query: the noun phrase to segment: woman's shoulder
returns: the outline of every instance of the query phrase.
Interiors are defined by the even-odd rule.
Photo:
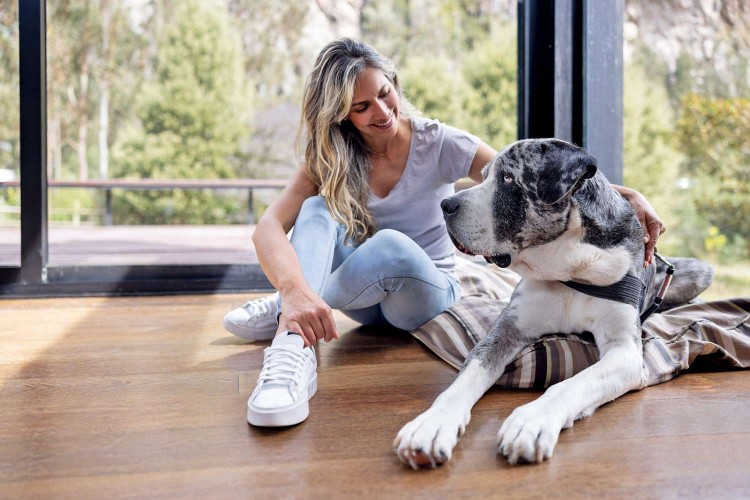
[[[426,118],[421,116],[411,116],[410,120],[412,132],[412,140],[416,150],[420,150],[428,151],[433,149],[443,141],[445,133],[445,124],[435,119]]]
[[[410,117],[413,131],[430,135],[446,134],[448,135],[473,136],[470,133],[463,130],[442,122],[437,119],[429,118],[417,115]]]
[[[442,142],[447,141],[452,142],[457,140],[462,141],[468,138],[472,142],[478,142],[479,138],[470,133],[439,121],[438,119],[433,119],[420,116],[411,116],[412,131],[419,139],[427,142],[434,141]]]
[[[436,119],[433,119],[417,115],[414,116],[410,116],[411,125],[413,133],[426,134],[435,134],[446,125]]]

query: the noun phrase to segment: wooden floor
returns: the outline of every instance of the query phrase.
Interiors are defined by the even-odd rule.
[[[501,422],[513,408],[537,396],[535,392],[491,390],[475,408],[470,425],[450,463],[436,470],[413,471],[400,464],[390,447],[399,428],[429,406],[434,398],[454,380],[455,372],[402,332],[362,329],[340,316],[341,340],[319,348],[319,392],[311,402],[311,418],[299,426],[280,430],[256,429],[246,424],[246,402],[261,365],[263,344],[248,343],[225,333],[221,327],[222,314],[248,297],[236,295],[209,296],[14,300],[0,300],[0,498],[222,497],[243,498],[310,497],[340,498],[587,497],[653,498],[674,497],[724,498],[750,496],[750,372],[685,374],[668,383],[625,396],[562,434],[553,459],[540,465],[510,466],[496,455],[492,444]]]

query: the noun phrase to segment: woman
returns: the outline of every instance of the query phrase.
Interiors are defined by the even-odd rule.
[[[404,98],[392,63],[368,46],[353,39],[341,39],[323,48],[307,81],[303,101],[303,126],[306,134],[304,160],[279,198],[270,206],[258,224],[253,238],[260,265],[279,293],[249,303],[228,313],[223,322],[227,331],[252,340],[275,338],[265,353],[263,368],[256,388],[248,402],[248,421],[255,426],[295,425],[308,417],[308,400],[316,391],[316,361],[313,346],[319,339],[328,342],[339,337],[331,310],[336,309],[366,325],[388,324],[410,331],[445,310],[461,296],[454,270],[454,248],[449,239],[439,205],[441,200],[453,193],[455,180],[467,176],[481,183],[481,169],[497,152],[474,136],[436,121],[415,116]],[[614,187],[630,201],[650,233],[646,259],[651,260],[655,241],[664,227],[645,197],[628,188]],[[294,226],[291,241],[285,236]]]

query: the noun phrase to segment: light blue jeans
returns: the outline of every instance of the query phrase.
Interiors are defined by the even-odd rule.
[[[356,321],[366,325],[389,324],[404,330],[412,330],[441,313],[460,297],[460,285],[454,276],[438,269],[427,254],[411,238],[395,230],[383,229],[357,247],[345,241],[345,227],[332,219],[322,196],[316,196],[306,199],[296,220],[291,240],[308,285],[321,296],[332,309],[337,309]]]

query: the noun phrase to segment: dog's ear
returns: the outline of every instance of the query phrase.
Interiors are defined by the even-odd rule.
[[[596,159],[583,150],[571,151],[549,152],[544,158],[544,164],[539,173],[537,184],[537,193],[541,201],[550,205],[554,204],[571,195],[580,188],[584,181],[594,176],[597,171]]]

